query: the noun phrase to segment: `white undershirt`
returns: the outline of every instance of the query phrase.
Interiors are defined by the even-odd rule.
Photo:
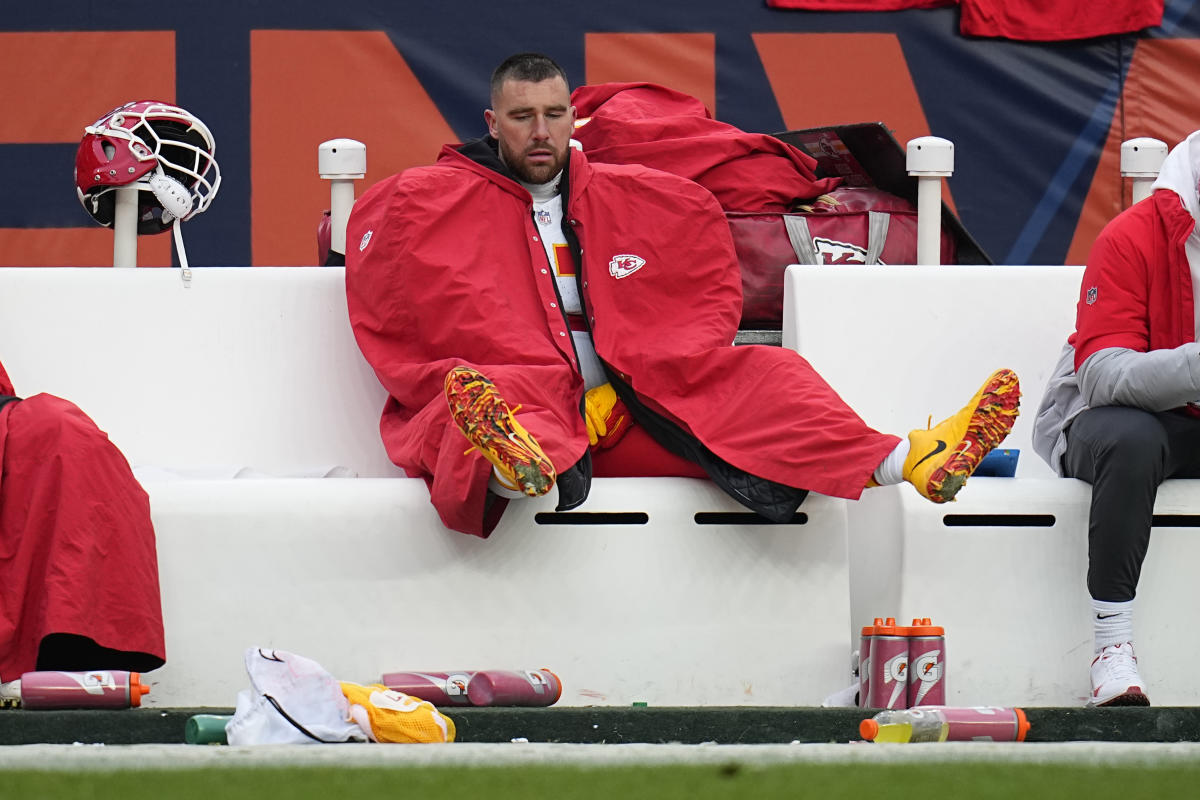
[[[558,191],[560,174],[546,184],[522,184],[530,193],[533,199],[533,219],[539,231],[541,240],[556,283],[563,310],[569,314],[578,315],[583,312],[575,272],[576,267],[565,236],[562,230],[562,198]],[[595,351],[590,334],[586,331],[571,331],[579,361],[580,368],[587,390],[608,382]]]
[[[1193,293],[1194,329],[1196,341],[1200,342],[1200,229],[1194,230],[1185,243],[1185,251],[1191,274]]]

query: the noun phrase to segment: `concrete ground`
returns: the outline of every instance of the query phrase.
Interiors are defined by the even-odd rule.
[[[92,744],[59,745],[33,744],[0,747],[0,769],[68,770],[177,769],[246,766],[370,766],[375,767],[516,765],[521,764],[601,766],[639,764],[711,764],[848,763],[853,764],[964,761],[1015,763],[1059,763],[1101,766],[1197,762],[1200,758],[1200,742],[1153,743],[1139,742],[1078,742],[1014,743],[954,742],[923,744],[758,744],[746,745],[622,744],[512,743],[458,743],[446,745],[390,745],[366,744],[230,746],[170,744],[114,745]]]

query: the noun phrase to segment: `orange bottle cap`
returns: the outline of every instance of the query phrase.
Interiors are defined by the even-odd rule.
[[[880,629],[885,627],[885,619],[882,617],[874,617],[872,625],[863,626],[860,633],[864,636],[871,636],[881,632]],[[887,624],[894,624],[894,619],[888,617]]]
[[[907,635],[907,630],[905,627],[896,625],[896,619],[889,616],[883,624],[877,624],[875,630],[876,635],[899,636]]]
[[[557,692],[552,703],[556,702],[560,699],[562,692],[562,680],[557,674],[547,668],[543,667],[542,670],[550,675],[554,678],[557,685]]]
[[[150,687],[140,683],[140,674],[136,672],[131,672],[129,677],[130,703],[132,707],[139,707],[141,703],[141,697],[150,692]]]
[[[1014,709],[1017,720],[1017,730],[1016,741],[1025,741],[1026,735],[1031,727],[1023,710],[1019,708]]]
[[[876,720],[869,718],[863,720],[859,726],[860,735],[864,740],[873,741],[878,734],[879,730],[879,725]]]
[[[931,619],[927,617],[923,618],[914,618],[911,625],[905,629],[908,636],[944,636],[944,628],[941,626],[935,626],[931,624]]]

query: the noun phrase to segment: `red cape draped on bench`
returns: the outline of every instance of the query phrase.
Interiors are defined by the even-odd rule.
[[[165,655],[154,531],[151,523],[148,497],[134,477],[123,455],[81,410],[69,402],[50,395],[42,394],[0,408],[0,680],[10,681],[35,668],[40,644],[48,634],[67,634],[89,638],[98,647],[83,646],[89,656],[107,663],[77,665],[79,669],[128,669],[142,672],[162,665]],[[0,364],[0,395],[15,393],[8,377]]]

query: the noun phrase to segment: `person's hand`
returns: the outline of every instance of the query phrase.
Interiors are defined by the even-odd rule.
[[[602,449],[614,446],[628,429],[630,422],[629,412],[609,382],[588,391],[585,396],[585,418],[590,446]]]

